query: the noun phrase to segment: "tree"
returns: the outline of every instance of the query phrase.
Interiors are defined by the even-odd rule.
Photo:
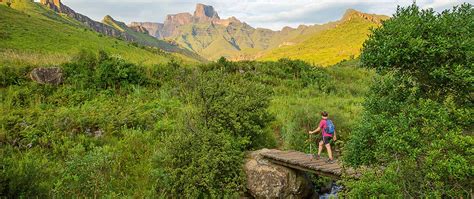
[[[379,75],[373,84],[366,98],[362,120],[351,135],[346,147],[344,162],[353,166],[365,165],[374,168],[362,176],[359,181],[348,181],[349,194],[353,196],[370,195],[375,194],[381,196],[385,195],[409,197],[445,196],[458,197],[468,197],[473,188],[474,160],[472,129],[474,111],[472,95],[474,82],[473,73],[474,21],[474,10],[470,4],[464,4],[451,10],[437,14],[432,10],[421,10],[415,5],[404,8],[399,8],[393,18],[383,23],[382,27],[375,30],[364,45],[361,60],[363,67],[376,69]]]

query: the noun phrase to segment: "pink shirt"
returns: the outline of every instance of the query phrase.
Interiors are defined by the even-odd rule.
[[[322,135],[324,137],[332,137],[332,134],[326,133],[325,128],[326,130],[327,125],[327,121],[324,119],[322,119],[319,124],[319,128],[321,129]]]

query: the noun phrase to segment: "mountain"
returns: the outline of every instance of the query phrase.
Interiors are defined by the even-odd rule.
[[[150,34],[146,28],[142,27],[129,27],[122,22],[114,20],[111,16],[108,15],[100,22],[95,21],[84,15],[77,13],[72,9],[62,3],[61,0],[42,0],[39,2],[57,13],[61,14],[66,15],[80,22],[85,26],[90,28],[95,31],[101,33],[105,35],[123,39],[127,41],[136,43],[147,46],[156,47],[165,51],[179,53],[193,58],[199,60],[204,61],[204,59],[192,51],[185,49],[173,44],[156,38],[149,35]]]
[[[142,27],[148,31],[150,35],[159,38],[173,41],[183,47],[193,51],[210,60],[215,60],[223,56],[232,60],[241,60],[256,59],[262,57],[266,59],[281,58],[286,57],[285,54],[278,53],[280,49],[286,49],[287,46],[294,46],[301,43],[313,42],[314,37],[332,29],[336,29],[333,33],[340,31],[342,33],[346,31],[361,34],[359,38],[365,38],[368,32],[368,28],[380,25],[380,21],[389,17],[362,13],[351,9],[347,10],[346,14],[341,20],[320,25],[310,25],[312,26],[301,25],[297,28],[285,27],[281,30],[277,31],[261,28],[255,28],[240,20],[234,17],[226,19],[221,19],[213,6],[201,4],[197,4],[194,13],[181,13],[168,15],[163,23],[152,23],[132,22],[128,27]],[[347,24],[342,27],[355,28],[355,30],[340,30],[340,26],[346,23],[350,23],[354,22],[358,24],[352,26]],[[339,48],[338,44],[333,44],[338,47],[333,47],[332,43],[323,41],[328,49],[331,48]],[[361,44],[358,39],[353,46],[361,48]],[[334,61],[319,61],[318,64],[332,63]],[[335,60],[341,60],[347,57],[343,52],[344,56],[339,56]],[[351,55],[357,56],[356,52],[350,50]],[[314,60],[305,58],[304,59],[310,61]],[[333,56],[333,54],[327,54],[327,56]],[[360,24],[358,19],[363,20]],[[363,29],[367,31],[357,31]],[[316,59],[321,56],[315,56]],[[331,42],[339,42],[335,40]]]
[[[84,25],[85,22],[90,25],[95,24],[93,27],[102,28],[103,32],[113,31],[118,34],[122,35],[123,33],[107,25],[87,20],[80,21],[65,14],[58,14],[56,10],[52,10],[50,5],[46,5],[27,0],[16,0],[11,4],[11,8],[7,7],[4,3],[0,3],[0,65],[9,65],[13,66],[17,65],[40,66],[57,65],[68,61],[82,50],[86,50],[97,53],[99,50],[103,50],[115,56],[119,56],[132,62],[147,65],[166,63],[173,59],[189,63],[194,63],[198,61],[182,54],[174,53],[167,53],[158,49],[149,47],[141,47],[126,41],[112,37],[108,37],[101,33],[96,32],[96,30]],[[64,6],[57,9],[66,9]]]
[[[105,35],[121,38],[122,38],[128,41],[135,41],[135,38],[128,34],[120,31],[104,24],[99,22],[97,22],[84,15],[75,12],[75,11],[63,4],[62,4],[61,0],[40,0],[40,3],[44,5],[48,8],[54,11],[54,12],[66,15],[73,19],[74,19],[82,23],[86,26],[92,29],[97,32],[101,33]]]
[[[102,23],[112,27],[117,30],[119,30],[122,34],[127,35],[132,38],[134,42],[142,45],[155,47],[159,48],[168,52],[172,52],[179,53],[197,60],[202,61],[206,61],[206,60],[194,52],[184,48],[182,48],[177,45],[158,39],[154,37],[150,36],[150,32],[143,26],[133,26],[129,27],[124,23],[116,20],[108,15],[103,18]]]
[[[143,29],[147,30],[148,34],[154,37],[159,38],[163,38],[161,34],[161,30],[162,30],[164,25],[163,23],[145,22],[132,22],[129,26],[130,28],[135,29]]]
[[[362,13],[355,10],[348,9],[341,20],[335,23],[334,27],[325,30],[310,34],[298,36],[289,41],[290,45],[282,45],[277,48],[271,50],[260,54],[257,58],[259,60],[277,60],[281,58],[299,59],[318,65],[327,66],[335,64],[343,60],[354,58],[359,56],[362,45],[370,33],[370,29],[379,26],[383,20],[389,19],[387,16]]]

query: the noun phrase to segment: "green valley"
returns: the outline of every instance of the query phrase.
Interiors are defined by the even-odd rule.
[[[324,198],[472,198],[474,171],[474,94],[474,30],[474,7],[468,3],[456,5],[425,2],[399,5],[391,17],[357,11],[340,2],[296,1],[292,2],[242,1],[215,2],[218,7],[187,1],[92,1],[77,1],[72,3],[81,14],[57,0],[0,0],[0,198]],[[353,1],[350,5],[362,10],[390,10],[386,3]],[[261,21],[282,29],[255,28],[236,17],[249,20],[251,24]],[[296,29],[286,26],[295,22],[305,24],[319,17],[326,19],[323,24],[299,25]],[[194,7],[194,13],[165,14]],[[165,18],[164,22],[131,22],[137,20],[156,21],[157,16]],[[333,10],[346,11],[341,19]],[[224,16],[237,15],[222,20],[217,10]]]

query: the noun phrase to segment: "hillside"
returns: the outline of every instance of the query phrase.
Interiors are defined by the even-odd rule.
[[[59,15],[38,3],[34,3],[28,0],[15,0],[9,9],[5,4],[0,4],[0,34],[2,38],[0,41],[0,64],[5,65],[57,65],[69,61],[71,58],[82,50],[86,50],[97,53],[98,51],[103,50],[113,55],[121,57],[135,63],[141,63],[148,65],[163,63],[167,63],[170,59],[182,60],[186,62],[195,62],[195,60],[179,55],[175,55],[156,49],[141,47],[119,39],[108,37],[89,29],[85,27],[78,21],[64,15]]]
[[[380,21],[389,18],[385,16],[371,15],[358,12],[354,10],[348,10],[342,19],[337,24],[334,28],[332,28],[312,34],[300,36],[290,40],[295,45],[282,46],[265,53],[257,59],[262,60],[277,60],[281,58],[300,59],[316,65],[329,66],[346,59],[351,59],[359,56],[362,45],[366,39],[367,39],[371,29],[380,25]]]

